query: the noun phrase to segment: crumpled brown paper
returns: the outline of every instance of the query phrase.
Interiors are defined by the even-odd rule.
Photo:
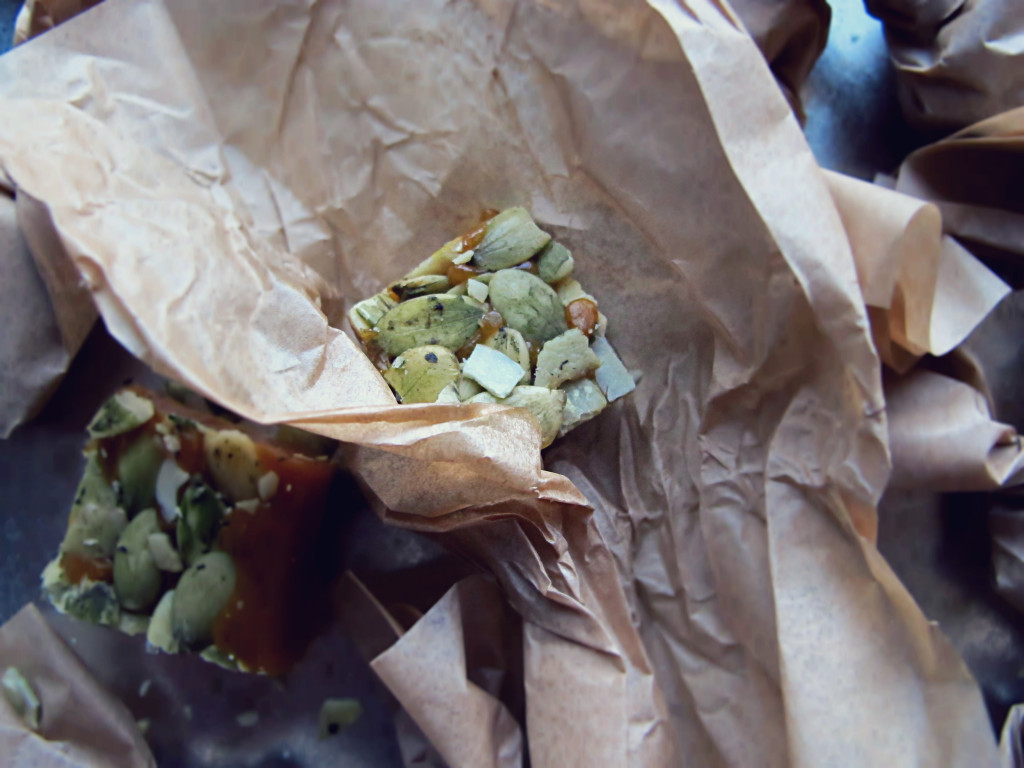
[[[1023,234],[1020,215],[1024,212],[1019,187],[1024,111],[1023,107],[992,117],[912,153],[900,167],[894,189],[917,200],[922,211],[935,210],[941,215],[944,252],[951,238],[978,256],[987,266],[1018,291],[1011,293],[979,290],[978,269],[960,266],[946,283],[955,290],[941,300],[936,292],[933,319],[960,319],[965,308],[985,309],[999,299],[999,305],[975,331],[971,322],[959,326],[972,332],[966,338],[960,333],[948,337],[957,347],[950,355],[902,378],[890,377],[886,389],[893,460],[892,485],[961,491],[986,490],[1016,486],[1024,482],[1024,456],[1019,435],[1024,426],[1024,410],[1019,405],[1020,359],[1016,351],[1024,328],[1021,318]],[[1014,604],[1024,605],[1024,529],[1017,520],[1020,513],[997,509],[990,517],[996,589]],[[905,355],[888,358],[882,345],[882,356],[895,370],[905,370],[916,358]],[[949,351],[950,343],[927,350],[938,356]],[[931,295],[918,284],[917,302]]]
[[[1024,105],[1024,78],[1021,73],[1024,62],[1024,19],[1017,4],[1011,0],[866,0],[867,9],[884,23],[890,56],[897,73],[898,92],[903,113],[910,124],[921,129],[944,131],[955,130],[1003,111]]]
[[[52,393],[69,364],[73,353],[64,342],[51,300],[17,224],[17,211],[13,198],[0,193],[0,251],[3,255],[3,278],[0,282],[0,313],[5,331],[0,340],[0,353],[6,361],[20,361],[18,366],[6,365],[0,373],[0,436],[7,436],[15,426],[34,415]]]
[[[995,270],[1015,288],[1024,287],[1024,270],[1021,265],[1024,254],[1024,205],[1019,188],[1019,181],[1024,171],[1024,107],[990,117],[947,138],[915,151],[901,164],[896,188],[904,193],[932,202],[941,212],[945,229]]]
[[[506,678],[517,666],[505,655],[511,650],[522,651],[514,641],[521,630],[503,602],[494,582],[480,575],[457,582],[431,610],[405,631],[353,575],[348,575],[342,608],[368,661],[425,735],[438,745],[445,764],[456,766],[522,766],[525,750],[521,730],[512,714],[498,698]],[[460,723],[464,737],[459,740],[445,738],[451,722]],[[425,648],[438,650],[424,655]]]
[[[1003,728],[1000,743],[1000,747],[1004,768],[1022,768],[1024,764],[1024,705],[1018,704],[1011,709]]]
[[[761,50],[795,112],[802,117],[800,88],[826,44],[831,12],[824,0],[740,0],[732,5]],[[26,364],[5,372],[6,382],[0,402],[0,437],[8,436],[17,425],[32,417],[55,389],[80,345],[73,335],[50,341],[45,347],[35,346],[38,363],[25,360]],[[97,4],[97,0],[28,0],[19,13],[14,36],[16,46]],[[56,320],[62,328],[70,327],[88,330],[96,318],[92,308],[77,301],[70,305],[55,299]],[[66,256],[58,250],[38,251],[29,243],[44,272],[66,261]],[[37,327],[15,323],[11,335],[25,336],[18,343],[39,342]],[[17,301],[34,317],[42,318],[47,311],[43,306],[31,306],[30,292],[24,301]],[[20,290],[32,282],[30,275],[7,276],[7,284]],[[13,239],[18,234],[12,229],[2,237]],[[54,240],[41,234],[40,238],[52,245]],[[30,392],[28,399],[17,394],[23,391]],[[0,220],[0,232],[8,225]],[[45,220],[37,225],[45,229]]]
[[[870,315],[875,346],[884,362],[898,372],[905,372],[924,354],[943,356],[960,344],[1011,289],[947,234],[943,234],[944,224],[938,207],[908,195],[835,173],[824,172],[851,243],[862,293]]]
[[[798,116],[803,120],[803,112],[800,97],[800,89],[827,43],[832,11],[825,0],[735,0],[730,4],[758,46]]]
[[[2,763],[12,766],[93,766],[97,768],[139,768],[156,764],[130,713],[116,698],[99,686],[74,654],[52,630],[34,606],[28,605],[0,628],[0,671],[12,667],[18,669],[30,684],[41,702],[42,718],[38,732],[28,730],[4,697],[0,695],[0,738]]]
[[[109,1],[0,59],[0,165],[19,189],[45,204],[69,256],[82,272],[111,334],[158,370],[259,421],[290,421],[354,445],[353,467],[390,522],[429,532],[493,574],[522,620],[526,739],[532,765],[764,765],[996,763],[996,748],[977,686],[949,643],[930,625],[861,530],[869,530],[889,466],[879,367],[846,234],[818,168],[756,47],[728,11],[713,3],[565,1],[221,3],[213,15],[202,2]],[[328,320],[408,268],[472,219],[479,207],[521,204],[576,254],[580,278],[607,308],[614,344],[640,379],[636,393],[546,452],[542,469],[536,424],[524,413],[495,406],[397,406],[375,370]],[[462,722],[432,722],[430,737],[441,754],[458,755],[464,742],[508,744],[501,717],[473,735]],[[417,626],[402,638],[425,656],[457,652],[457,637],[441,645],[415,642]],[[420,723],[439,702],[426,699],[409,712]],[[466,685],[462,674],[440,681],[439,695]]]
[[[17,45],[48,30],[96,4],[101,0],[26,0],[17,16],[13,38],[13,44]]]

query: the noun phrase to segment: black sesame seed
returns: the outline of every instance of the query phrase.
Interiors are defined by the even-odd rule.
[[[205,563],[200,563],[196,565],[196,569],[197,571],[205,569],[206,565]]]
[[[431,352],[425,355],[426,361],[430,363],[437,363],[438,359],[435,353]]]

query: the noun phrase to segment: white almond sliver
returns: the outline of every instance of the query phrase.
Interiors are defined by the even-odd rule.
[[[595,378],[598,385],[604,393],[610,403],[633,391],[636,385],[633,378],[617,355],[611,344],[604,338],[595,338],[591,345],[591,349],[601,361],[601,366],[595,371]]]
[[[463,364],[463,375],[473,379],[493,395],[498,398],[507,397],[519,382],[522,377],[523,371],[519,364],[504,354],[487,346],[477,345],[473,350],[470,356]]]
[[[480,302],[486,301],[488,295],[489,289],[488,285],[477,280],[470,278],[467,282],[467,290],[470,297]]]

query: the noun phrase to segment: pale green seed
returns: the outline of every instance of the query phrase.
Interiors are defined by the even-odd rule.
[[[528,260],[550,241],[550,236],[538,228],[527,211],[521,207],[513,207],[502,212],[487,222],[485,234],[479,245],[474,249],[473,262],[478,266],[488,270],[499,270],[518,265]]]
[[[219,497],[202,479],[199,475],[194,475],[185,489],[180,506],[181,514],[177,522],[177,541],[178,549],[186,565],[191,565],[202,555],[211,550],[223,519],[225,508]]]
[[[417,277],[407,277],[391,285],[390,289],[403,301],[420,296],[446,292],[451,286],[451,281],[444,275],[426,275]]]
[[[3,691],[5,697],[17,715],[22,718],[31,729],[37,730],[41,724],[42,706],[38,696],[33,687],[20,671],[14,667],[8,667],[0,678],[0,687]]]
[[[119,625],[121,612],[116,593],[110,585],[104,582],[83,582],[58,593],[52,593],[55,607],[71,616],[86,622],[114,627]]]
[[[78,488],[69,518],[69,525],[61,546],[61,551],[74,553],[89,557],[107,557],[113,554],[118,538],[128,522],[125,511],[117,506],[116,494],[104,477],[96,455],[92,454],[87,457],[86,467]]]
[[[176,587],[172,610],[172,626],[174,638],[183,645],[191,648],[208,645],[212,640],[212,631],[214,622],[228,601],[234,589],[236,578],[235,568],[231,556],[219,550],[205,554],[184,572]]]
[[[414,298],[399,304],[384,315],[377,326],[378,332],[377,342],[386,353],[393,357],[413,348],[428,345],[439,345],[455,351],[460,348],[474,336],[484,311],[460,296],[445,293]]]
[[[90,435],[95,438],[107,438],[122,434],[137,428],[151,419],[155,412],[153,402],[129,390],[125,390],[114,395],[102,405],[87,428]]]
[[[161,446],[152,435],[140,434],[127,448],[118,459],[116,473],[120,488],[121,505],[130,516],[155,504],[155,489],[156,481],[164,456]]]
[[[393,387],[403,403],[431,403],[436,401],[439,394],[447,386],[454,383],[460,375],[459,361],[451,350],[439,345],[427,345],[406,350],[383,375],[385,379]]]
[[[350,698],[332,698],[324,701],[321,707],[319,718],[319,737],[323,739],[336,734],[341,730],[353,724],[361,717],[363,710],[359,700]]]
[[[131,611],[141,611],[150,607],[159,596],[162,581],[160,573],[149,546],[149,536],[160,531],[156,510],[148,509],[140,513],[130,521],[118,540],[114,558],[113,575],[114,587],[122,608]]]
[[[568,248],[552,240],[540,253],[537,258],[537,264],[539,277],[549,284],[557,282],[567,277],[572,271],[574,267],[574,260]]]
[[[504,319],[506,325],[520,332],[525,339],[534,342],[544,342],[567,330],[564,307],[553,289],[538,277],[522,270],[502,270],[495,274],[489,285],[489,294],[491,303]]]

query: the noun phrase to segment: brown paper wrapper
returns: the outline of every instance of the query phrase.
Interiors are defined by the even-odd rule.
[[[258,422],[288,421],[350,443],[353,467],[389,522],[428,532],[493,575],[522,622],[527,747],[532,765],[733,765],[914,764],[940,755],[950,763],[995,763],[996,748],[977,686],[949,643],[922,614],[871,544],[875,507],[888,473],[887,432],[879,369],[850,244],[825,182],[759,52],[730,11],[715,3],[565,2],[280,3],[222,2],[214,15],[201,3],[109,1],[0,59],[0,166],[18,189],[43,203],[114,337],[155,368]],[[388,388],[347,336],[331,326],[347,304],[380,288],[470,221],[480,206],[528,205],[540,224],[576,252],[580,279],[603,302],[616,348],[641,380],[635,393],[540,456],[537,426],[525,413],[496,406],[396,406]],[[423,695],[417,654],[463,652],[475,641],[456,626],[468,598],[460,587],[375,662],[439,753],[463,759],[470,745],[491,745],[497,765],[511,752],[512,730],[498,706],[472,692],[458,663],[430,668],[441,696]],[[477,726],[431,716],[452,690],[497,714]],[[54,68],[90,79],[53,78]]]
[[[871,319],[874,343],[883,361],[897,372],[905,372],[924,354],[943,356],[960,344],[1011,289],[953,239],[943,234],[943,221],[938,207],[914,197],[835,173],[824,172],[850,241],[864,298]]]
[[[0,436],[7,437],[16,426],[34,415],[45,403],[69,365],[73,351],[65,344],[49,295],[33,260],[27,244],[18,227],[17,209],[13,198],[0,194],[0,251],[4,256],[2,278],[0,282],[0,305],[5,331],[0,342],[0,353],[5,361],[18,361],[18,365],[5,365],[0,373]]]
[[[1018,704],[1011,709],[1003,728],[1000,743],[1000,748],[1003,768],[1022,768],[1024,764],[1024,705]]]
[[[730,4],[763,54],[785,95],[802,121],[803,111],[800,96],[800,89],[827,43],[832,11],[825,0],[735,0]]]
[[[12,44],[17,45],[44,32],[73,17],[79,13],[97,4],[101,0],[26,0],[16,19],[15,27]]]
[[[342,607],[371,665],[415,723],[415,731],[398,731],[407,764],[423,763],[423,745],[419,742],[424,736],[438,746],[443,764],[474,766],[521,766],[525,757],[524,740],[516,719],[498,698],[508,676],[522,673],[506,654],[510,649],[521,653],[521,646],[514,642],[521,631],[517,616],[508,609],[495,582],[480,575],[457,582],[430,611],[406,631],[354,576],[349,575]],[[447,738],[453,722],[461,724],[464,738],[458,741]]]
[[[41,723],[38,732],[29,731],[4,697],[0,695],[0,752],[6,765],[43,766],[52,765],[139,768],[157,766],[130,713],[116,698],[100,687],[73,653],[49,626],[34,606],[28,605],[0,628],[0,668],[16,667],[31,685],[42,705]]]
[[[1021,75],[1024,51],[1019,41],[1024,28],[1024,19],[1016,3],[1005,0],[866,0],[870,12],[884,23],[891,59],[896,70],[899,97],[904,116],[913,127],[933,131],[955,130],[1009,109],[1024,105],[1024,80]]]
[[[987,263],[1015,288],[1024,287],[1024,270],[1021,266],[1021,257],[1024,253],[1024,206],[1017,188],[1024,166],[1021,150],[1024,145],[1024,107],[997,115],[967,128],[948,138],[915,151],[902,163],[897,183],[898,190],[933,203],[941,210],[945,230]]]

